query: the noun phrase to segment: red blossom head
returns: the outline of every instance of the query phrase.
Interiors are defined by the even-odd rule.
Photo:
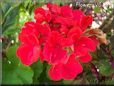
[[[51,66],[48,72],[49,75],[52,80],[59,80],[63,79],[68,80],[74,79],[78,74],[82,73],[83,69],[84,68],[80,65],[83,63],[86,63],[91,61],[92,59],[92,55],[91,57],[90,52],[94,52],[98,43],[98,41],[95,37],[91,37],[91,35],[86,35],[85,33],[87,29],[88,31],[88,26],[90,26],[92,22],[92,16],[90,15],[86,15],[80,10],[74,10],[67,5],[61,7],[55,4],[51,4],[47,3],[44,7],[39,7],[34,10],[34,17],[36,21],[34,22],[26,22],[24,26],[19,34],[20,45],[17,50],[17,55],[20,59],[22,63],[26,65],[30,65],[37,61],[39,56],[42,62],[45,61]]]

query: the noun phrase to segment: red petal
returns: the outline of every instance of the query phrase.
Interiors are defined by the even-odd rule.
[[[47,22],[50,22],[51,18],[51,13],[49,11],[45,11],[45,18]]]
[[[62,6],[61,9],[61,15],[64,17],[73,17],[72,9],[68,6],[66,5],[67,6]]]
[[[26,22],[25,25],[24,29],[23,27],[21,33],[19,33],[19,40],[23,43],[31,44],[36,45],[40,44],[39,43],[37,36],[38,36],[38,32],[36,28],[34,23],[32,22]]]
[[[51,31],[53,32],[50,32],[49,37],[47,39],[46,43],[45,43],[43,51],[44,59],[50,63],[51,64],[56,64],[60,63],[62,59],[66,58],[66,56],[67,52],[63,49],[63,46],[61,46],[60,41],[61,37],[59,33],[55,31]]]
[[[44,59],[43,57],[44,60],[49,62],[50,64],[54,64],[54,65],[62,62],[64,58],[65,61],[65,57],[67,59],[66,55],[67,57],[67,52],[60,47],[54,47],[52,48],[46,44],[44,47],[43,51]]]
[[[75,46],[74,50],[75,48],[74,52],[77,57],[81,57],[86,55],[88,51],[88,49],[82,46]]]
[[[63,64],[62,73],[62,75],[65,80],[69,80],[74,79],[77,75],[83,71],[83,69],[80,63],[76,60],[74,55],[71,55],[69,58],[68,62],[65,64]]]
[[[74,19],[79,22],[81,19],[83,15],[84,17],[84,13],[80,10],[75,10],[73,11]]]
[[[67,36],[72,39],[73,39],[74,43],[77,39],[78,41],[78,37],[79,39],[82,33],[81,29],[78,27],[74,27],[69,31]]]
[[[26,65],[30,65],[38,60],[39,54],[40,54],[40,50],[39,46],[34,46],[26,44],[23,44],[19,46],[17,50],[17,55],[20,59],[22,63]]]
[[[55,24],[58,23],[62,25],[67,27],[67,26],[71,25],[73,21],[72,20],[71,18],[67,18],[59,16],[57,17],[56,17],[54,22]]]
[[[92,37],[88,37],[91,38],[94,42],[96,46],[100,43],[99,42],[98,39],[94,36],[90,36]]]
[[[62,25],[60,29],[61,34],[65,34],[66,35],[67,34],[69,30],[66,26]]]
[[[34,10],[34,14],[37,15],[38,13],[43,14],[45,14],[45,10],[41,7],[39,7]]]
[[[39,7],[35,9],[34,12],[35,16],[33,17],[38,21],[36,22],[42,23],[45,19],[44,14],[45,16],[45,10],[41,7]]]
[[[41,34],[44,35],[46,35],[47,36],[51,30],[49,25],[48,24],[44,24],[43,23],[42,28],[39,29]]]
[[[52,13],[56,14],[60,14],[60,10],[61,11],[59,6],[55,4],[52,4],[48,3],[47,6],[50,10]]]
[[[41,49],[40,56],[39,57],[41,62],[43,63],[44,62],[44,58],[42,50]]]
[[[31,34],[29,33],[34,34],[37,36],[38,34],[38,30],[36,29],[40,26],[38,24],[36,27],[36,23],[32,22],[26,22],[24,26],[24,28],[22,28],[22,32],[24,33]]]
[[[91,61],[92,59],[91,55],[88,53],[84,56],[79,58],[81,62],[86,63]]]
[[[54,31],[53,31],[49,33],[49,36],[47,40],[48,44],[55,46],[57,43],[59,39],[60,41],[61,35],[58,33],[60,32]]]
[[[42,15],[38,13],[38,15],[37,13],[34,17],[35,20],[36,18],[36,22],[41,23],[45,20],[45,17]]]
[[[44,60],[48,61],[49,62],[50,62],[52,54],[53,51],[55,47],[58,40],[59,35],[60,36],[58,32],[54,31],[50,32],[46,42],[44,46],[43,52],[44,58]]]
[[[70,38],[64,38],[60,39],[60,42],[61,46],[66,47],[67,46],[71,46],[73,44],[73,40]]]
[[[93,40],[87,37],[81,37],[81,39],[79,41],[78,45],[89,49],[91,51],[95,51],[96,47],[96,45]]]
[[[67,52],[60,47],[57,47],[53,49],[50,63],[55,65],[56,64],[60,63],[64,60],[62,60],[63,58],[65,61],[65,57],[67,60]]]
[[[38,21],[37,22],[41,23],[46,20],[47,21],[49,22],[51,19],[51,13],[47,10],[45,10],[41,7],[39,7],[34,10],[35,16],[34,18]]]
[[[49,75],[51,79],[57,81],[62,79],[62,72],[61,74],[62,70],[62,65],[60,64],[61,65],[56,65],[51,67],[48,72]]]
[[[48,45],[47,43],[44,47],[43,52],[43,56],[45,56],[41,59],[49,62],[50,62],[52,54],[53,49],[52,48],[48,46]]]
[[[91,25],[93,20],[92,16],[83,16],[81,20],[80,25],[83,31],[90,25]]]
[[[65,64],[61,64],[55,65],[51,67],[48,73],[50,77],[52,80],[56,80],[57,81],[62,79],[62,78],[66,80],[70,80],[73,79],[79,74],[83,71],[83,69],[80,63],[76,60],[74,55],[71,55],[69,58],[68,62]]]
[[[19,40],[24,43],[35,45],[38,45],[39,43],[39,42],[38,38],[34,35],[22,33],[20,33],[19,36]]]

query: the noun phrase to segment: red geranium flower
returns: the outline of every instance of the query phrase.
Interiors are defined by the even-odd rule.
[[[97,44],[98,46],[98,40],[94,37],[88,34],[86,34],[86,31],[91,24],[92,22],[92,16],[90,15],[86,15],[80,10],[73,10],[68,6],[66,5],[61,7],[57,5],[48,3],[43,7],[39,7],[34,10],[34,17],[36,21],[34,22],[27,22],[22,29],[22,30],[19,34],[19,39],[21,43],[17,50],[17,55],[20,59],[22,63],[26,65],[30,65],[38,60],[39,55],[42,62],[45,61],[52,66],[50,68],[48,73],[51,79],[54,80],[60,80],[62,79],[69,80],[73,79],[79,74],[83,71],[83,69],[80,63],[86,63],[92,60],[92,55],[91,57],[90,52],[94,52],[96,49]]]

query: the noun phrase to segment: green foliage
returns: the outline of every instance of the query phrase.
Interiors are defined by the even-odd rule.
[[[95,13],[100,13],[100,7],[95,7],[94,10]]]
[[[107,80],[105,81],[106,85],[114,85],[114,79],[110,80]]]
[[[12,8],[11,4],[7,3],[1,3],[2,13],[3,20],[2,21],[2,30],[3,32],[15,23],[16,17],[18,15],[19,11],[19,6],[13,7]]]
[[[99,68],[99,72],[104,76],[108,76],[111,75],[111,65],[109,64],[110,63],[105,60],[103,60],[103,61],[99,63],[98,68]]]
[[[38,62],[34,63],[31,67],[34,72],[33,81],[34,84],[38,84],[39,82],[39,80],[38,79],[43,70],[43,65],[40,60]]]
[[[67,85],[72,83],[74,81],[72,80],[63,80],[63,82],[66,86],[67,83]],[[78,84],[78,83],[77,82],[77,84]]]
[[[32,69],[29,67],[27,67],[23,65],[20,63],[19,62],[18,58],[16,57],[16,53],[17,45],[14,45],[10,47],[6,50],[6,57],[7,55],[6,59],[4,56],[3,61],[3,78],[2,83],[5,84],[10,84],[8,83],[13,84],[28,84],[32,83],[33,80],[32,79],[34,73]]]
[[[3,59],[3,72],[2,76],[3,74],[2,84],[31,84],[32,82],[33,72],[30,67],[27,67],[21,64],[15,65],[14,65],[11,63],[7,61],[4,61]]]
[[[15,65],[18,65],[19,61],[17,57],[16,56],[16,50],[18,46],[16,45],[12,45],[14,46],[9,47],[6,52],[6,55],[9,61]],[[14,54],[14,52],[15,52],[15,53]]]

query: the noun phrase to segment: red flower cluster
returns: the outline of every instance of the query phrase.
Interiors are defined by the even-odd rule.
[[[85,35],[86,29],[92,22],[92,16],[90,15],[86,15],[80,10],[73,10],[68,6],[59,6],[54,4],[50,4],[48,3],[43,7],[39,7],[34,10],[34,17],[36,21],[34,22],[26,22],[19,35],[19,39],[21,43],[17,50],[17,54],[23,64],[28,65],[30,65],[38,60],[38,56],[42,62],[45,61],[47,61],[51,66],[51,67],[48,72],[49,75],[51,79],[55,80],[59,80],[63,79],[68,80],[73,79],[79,74],[83,71],[83,69],[81,65],[81,63],[85,63],[91,61],[92,59],[90,52],[94,52],[98,43],[96,38],[91,36]]]

